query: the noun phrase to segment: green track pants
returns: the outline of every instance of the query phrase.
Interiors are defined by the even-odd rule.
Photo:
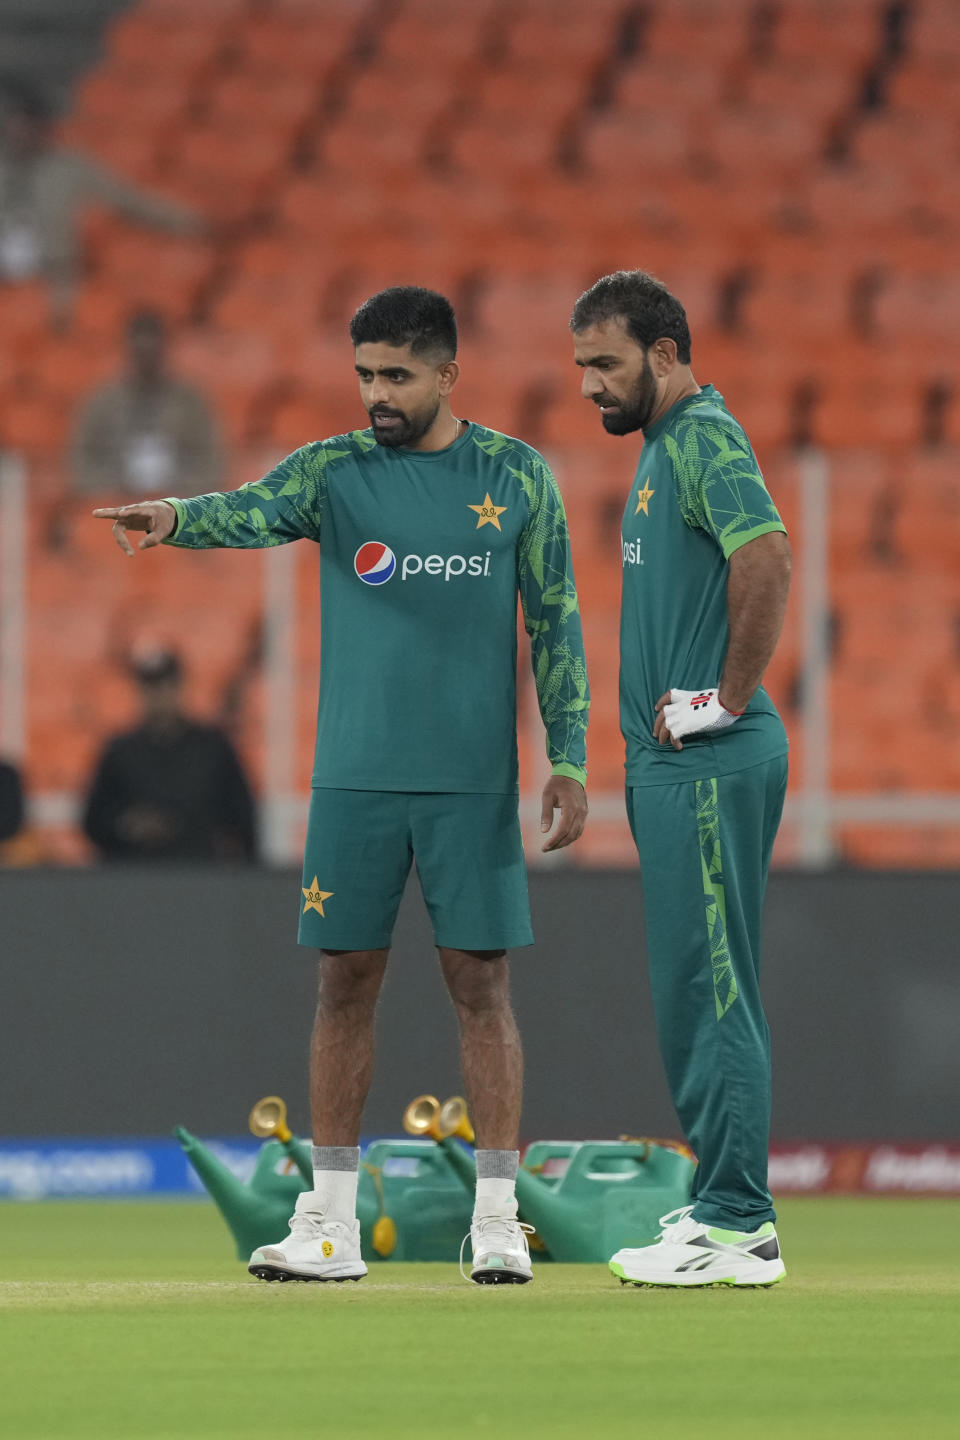
[[[762,909],[772,848],[782,812],[787,776],[786,755],[733,774],[667,785],[628,788],[628,813],[641,862],[651,983],[658,1036],[670,1088],[684,1132],[699,1161],[693,1184],[694,1219],[718,1227],[751,1231],[775,1217],[767,1182],[770,1100],[769,1033],[759,989]]]

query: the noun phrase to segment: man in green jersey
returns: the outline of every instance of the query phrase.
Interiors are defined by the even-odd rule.
[[[784,1274],[767,1180],[770,1087],[768,1030],[759,993],[762,903],[787,780],[787,739],[781,720],[760,683],[780,633],[789,585],[790,545],[749,443],[713,386],[698,386],[690,369],[690,336],[684,308],[657,280],[637,270],[605,276],[577,300],[571,322],[584,396],[599,405],[604,429],[614,436],[643,432],[643,449],[625,510],[622,530],[621,725],[626,740],[627,811],[641,860],[651,981],[659,1040],[677,1112],[699,1161],[690,1206],[670,1217],[657,1244],[618,1252],[610,1266],[622,1280],[661,1285],[771,1284]]]
[[[139,545],[265,547],[307,537],[321,546],[321,680],[315,765],[302,888],[300,942],[322,951],[320,993],[310,1058],[315,1188],[299,1197],[287,1239],[255,1251],[249,1269],[261,1278],[346,1279],[364,1275],[356,1213],[359,1122],[372,1075],[374,1014],[401,894],[415,858],[444,974],[460,1023],[462,1064],[478,1142],[472,1277],[479,1282],[530,1280],[529,1255],[514,1196],[522,1077],[521,1047],[509,1000],[506,949],[532,943],[517,798],[516,681],[518,589],[553,770],[543,792],[542,825],[549,851],[574,842],[585,821],[585,735],[588,695],[580,621],[563,504],[542,456],[521,442],[454,415],[450,402],[458,374],[456,317],[444,296],[414,287],[396,287],[368,299],[350,322],[360,394],[372,424],[298,449],[262,480],[234,492],[103,509],[124,552],[134,554],[128,531],[147,531]]]

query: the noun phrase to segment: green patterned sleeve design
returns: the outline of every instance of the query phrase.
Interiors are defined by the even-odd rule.
[[[665,436],[665,445],[673,463],[681,509],[687,525],[704,530],[716,540],[726,559],[745,544],[763,534],[785,529],[746,436],[734,420],[726,425],[692,415],[679,421],[674,434]]]
[[[164,543],[183,548],[266,548],[285,544],[301,538],[320,539],[322,515],[326,492],[326,468],[330,461],[349,452],[317,442],[293,452],[264,477],[237,490],[168,501],[177,510],[178,522],[173,536]]]
[[[533,669],[540,709],[547,735],[547,753],[555,775],[569,776],[585,784],[586,774],[585,736],[589,707],[589,694],[578,598],[575,585],[567,524],[562,499],[552,473],[540,457],[530,452],[519,469],[508,467],[524,487],[530,514],[520,540],[518,563],[518,582],[525,627],[531,639]]]

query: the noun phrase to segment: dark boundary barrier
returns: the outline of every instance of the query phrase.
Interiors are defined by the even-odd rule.
[[[287,1096],[295,1129],[307,1129],[306,1054],[314,1000],[314,957],[294,943],[300,878],[294,874],[248,870],[139,868],[0,873],[0,989],[3,1027],[0,1048],[1,1131],[9,1136],[164,1135],[175,1122],[206,1134],[240,1133],[251,1102],[268,1091]],[[781,1141],[953,1140],[960,1135],[958,878],[952,875],[843,872],[823,875],[777,874],[771,882],[766,921],[765,991],[774,1044],[774,1136]],[[514,958],[514,993],[528,1055],[524,1135],[567,1137],[678,1133],[660,1065],[650,1013],[639,879],[634,874],[559,871],[531,876],[537,945]],[[425,1090],[443,1097],[460,1089],[453,1016],[440,983],[426,915],[414,886],[404,902],[380,1012],[377,1074],[364,1121],[366,1132],[396,1132],[406,1100]]]

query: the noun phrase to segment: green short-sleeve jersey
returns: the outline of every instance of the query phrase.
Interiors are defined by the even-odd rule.
[[[723,397],[710,385],[675,405],[647,431],[636,476],[625,510],[622,531],[623,587],[621,625],[621,725],[626,741],[627,784],[637,786],[719,776],[774,758],[787,750],[786,734],[775,706],[761,687],[752,698],[745,714],[731,727],[711,737],[687,737],[680,752],[658,744],[653,735],[656,701],[668,690],[718,687],[728,642],[727,561],[736,550],[761,534],[785,530],[743,429],[726,408]]]
[[[518,594],[531,643],[535,678],[553,772],[585,780],[585,733],[589,700],[579,611],[563,504],[555,480],[540,454],[522,442],[472,423],[452,446],[434,453],[379,446],[369,429],[325,439],[295,451],[262,480],[230,492],[172,501],[179,520],[170,544],[187,547],[265,547],[307,537],[321,549],[321,674],[313,787],[425,792],[510,793],[517,789],[516,691]]]

